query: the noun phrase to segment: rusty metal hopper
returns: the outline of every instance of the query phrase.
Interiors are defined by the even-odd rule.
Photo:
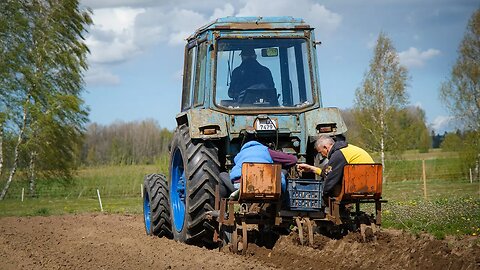
[[[239,201],[254,201],[261,200],[262,202],[269,201],[275,201],[280,199],[281,189],[281,164],[255,163],[243,163],[242,168],[242,174]]]

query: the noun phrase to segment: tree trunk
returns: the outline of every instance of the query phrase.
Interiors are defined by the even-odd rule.
[[[380,117],[380,129],[381,133],[380,138],[380,143],[381,161],[383,170],[382,175],[382,183],[384,184],[386,183],[385,170],[385,133],[386,135],[385,128],[384,116],[381,112]]]
[[[36,195],[36,178],[35,165],[37,154],[37,152],[36,151],[32,151],[30,155],[30,159],[29,170],[30,170],[29,174],[29,185],[30,195],[31,197],[35,197]]]
[[[479,180],[480,182],[480,154],[478,154],[477,156],[476,169],[475,167],[476,175],[477,180]]]
[[[384,172],[385,170],[385,155],[384,142],[384,138],[382,135],[380,144],[381,150],[381,160],[383,171]],[[382,183],[385,184],[386,182],[385,174],[386,173],[382,173]]]
[[[23,112],[23,121],[22,126],[18,135],[17,141],[14,152],[14,160],[12,168],[11,168],[9,177],[0,195],[0,201],[3,200],[7,193],[10,185],[16,172],[19,156],[19,148],[23,141],[23,135],[25,131],[26,127],[27,111],[27,104],[30,97],[31,96],[28,96]]]

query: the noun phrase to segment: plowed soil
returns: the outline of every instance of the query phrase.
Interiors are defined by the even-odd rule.
[[[480,269],[480,248],[473,238],[436,240],[429,236],[416,237],[400,231],[384,230],[378,232],[374,241],[364,242],[359,234],[350,234],[340,240],[335,240],[316,234],[314,247],[299,246],[296,235],[282,236],[271,250],[251,244],[246,255],[239,255],[187,245],[163,238],[145,236],[142,217],[138,215],[119,215],[87,214],[44,217],[0,218],[0,269]]]

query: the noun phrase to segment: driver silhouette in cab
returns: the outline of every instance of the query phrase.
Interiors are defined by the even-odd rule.
[[[232,74],[230,86],[228,92],[229,97],[233,98],[236,102],[241,102],[243,99],[247,89],[274,89],[274,84],[271,72],[268,68],[262,65],[256,60],[257,56],[254,49],[243,49],[240,54],[242,62],[239,66],[234,69]]]

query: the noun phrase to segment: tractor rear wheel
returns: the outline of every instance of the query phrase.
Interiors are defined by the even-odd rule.
[[[220,165],[218,158],[218,150],[213,143],[207,141],[199,142],[195,142],[190,138],[189,129],[186,125],[179,126],[174,135],[171,146],[170,171],[171,180],[169,184],[170,199],[172,218],[172,230],[174,239],[181,242],[202,246],[211,246],[213,243],[213,234],[215,227],[205,219],[205,212],[214,210],[215,196],[215,187],[219,183]]]
[[[159,174],[150,174],[144,177],[144,190],[143,194],[144,198],[143,210],[144,216],[144,222],[147,235],[154,235],[160,237],[172,238],[172,230],[170,212],[169,199],[168,186],[165,175]]]

